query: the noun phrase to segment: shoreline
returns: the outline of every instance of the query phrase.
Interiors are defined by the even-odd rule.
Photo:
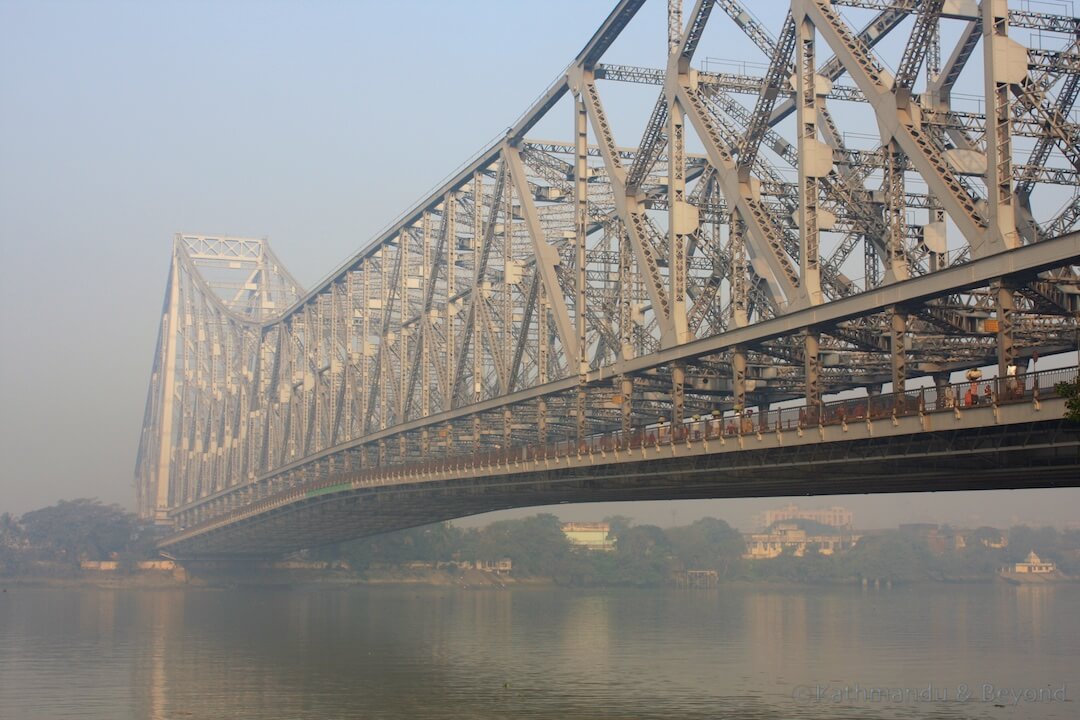
[[[538,588],[562,588],[570,590],[595,589],[677,589],[672,585],[641,586],[625,585],[584,585],[560,584],[549,578],[538,577],[516,578],[477,571],[456,575],[442,572],[422,573],[411,571],[370,573],[365,575],[295,572],[279,572],[228,574],[183,575],[177,578],[168,573],[102,574],[63,577],[35,576],[0,576],[0,591],[5,592],[13,588],[89,588],[123,590],[280,588],[310,588],[343,589],[355,587],[399,589],[404,588],[415,589],[500,590]],[[928,578],[916,581],[866,586],[856,579],[816,583],[806,583],[784,580],[757,580],[737,579],[725,581],[708,590],[732,589],[801,590],[810,588],[839,587],[880,590],[929,585],[981,585],[1002,584],[1017,587],[1069,585],[1080,581],[1074,578],[1062,578],[1036,583],[1016,583],[1000,577],[951,579]],[[683,588],[694,593],[703,589]]]

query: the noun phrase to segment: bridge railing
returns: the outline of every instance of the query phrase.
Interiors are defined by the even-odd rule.
[[[905,392],[862,396],[825,402],[815,407],[805,404],[771,409],[756,413],[749,409],[742,412],[715,413],[705,417],[693,417],[674,432],[670,424],[660,423],[627,433],[619,431],[591,436],[581,442],[562,440],[547,444],[494,449],[412,463],[369,468],[300,484],[223,513],[195,526],[224,524],[283,506],[300,499],[366,486],[402,483],[438,474],[540,463],[558,463],[568,458],[638,451],[684,443],[722,441],[772,432],[797,431],[821,427],[937,413],[961,413],[972,408],[1034,402],[1057,395],[1057,383],[1077,381],[1078,367],[1069,367],[996,378],[985,379],[976,374],[959,383],[914,389]]]
[[[1056,396],[1056,384],[1077,379],[1077,367],[1071,367],[1008,376],[1003,378],[983,378],[977,372],[963,382],[914,389],[901,393],[887,393],[834,400],[814,406],[803,404],[765,410],[755,413],[753,409],[691,418],[677,429],[662,421],[626,434],[620,431],[589,436],[581,442],[565,439],[546,444],[490,449],[407,464],[400,468],[410,474],[438,473],[469,468],[495,467],[538,461],[556,461],[568,457],[637,450],[686,442],[729,439],[775,431],[807,430],[812,428],[944,412],[962,412],[968,408],[1037,401],[1041,397]],[[361,477],[368,472],[375,476],[395,471],[392,467],[361,471]]]

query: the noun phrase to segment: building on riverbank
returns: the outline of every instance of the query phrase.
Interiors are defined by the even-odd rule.
[[[610,523],[602,522],[568,522],[562,524],[561,529],[567,539],[573,544],[588,550],[599,551],[611,551],[615,549],[615,540],[610,536]]]
[[[786,553],[798,557],[804,557],[809,549],[823,555],[829,555],[849,549],[857,543],[861,536],[850,532],[838,532],[834,534],[815,533],[811,534],[795,524],[780,523],[767,532],[745,534],[744,538],[746,543],[746,551],[743,555],[743,559],[772,559]]]
[[[1034,575],[1043,574],[1050,574],[1056,572],[1056,567],[1055,563],[1041,560],[1035,552],[1031,551],[1026,557],[1024,561],[1015,563],[1010,567],[1005,568],[1006,571],[1018,574],[1030,574]]]
[[[760,530],[767,530],[777,523],[798,520],[806,520],[837,528],[850,529],[854,527],[853,511],[841,506],[835,506],[819,509],[803,509],[793,503],[789,503],[783,507],[765,511],[754,516],[755,526]]]

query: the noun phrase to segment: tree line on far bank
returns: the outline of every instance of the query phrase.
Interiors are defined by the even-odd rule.
[[[908,582],[930,579],[974,580],[992,578],[1001,566],[1022,560],[1032,549],[1070,576],[1080,576],[1080,530],[1059,531],[1053,528],[1014,527],[1006,532],[984,527],[969,533],[966,546],[933,553],[926,540],[906,531],[891,530],[865,535],[851,550],[826,556],[809,547],[802,558],[789,553],[768,560],[746,560],[744,536],[721,519],[705,518],[684,526],[667,528],[634,524],[628,517],[606,517],[616,544],[613,551],[589,551],[573,545],[562,532],[560,519],[549,513],[519,519],[498,521],[482,528],[463,528],[445,522],[314,549],[307,554],[315,560],[343,561],[360,576],[380,567],[422,563],[512,560],[514,576],[544,578],[570,585],[661,586],[687,570],[713,570],[721,581],[754,580],[818,583],[848,582],[863,579]],[[6,513],[0,516],[0,575],[59,573],[77,571],[80,561],[118,559],[122,569],[155,556],[153,529],[138,526],[135,515],[116,505],[106,505],[91,499],[78,499],[31,511],[18,518]],[[997,541],[1007,536],[1005,548]]]
[[[778,581],[806,583],[856,582],[863,579],[902,582],[929,580],[991,580],[1002,566],[1021,561],[1033,550],[1068,575],[1080,576],[1080,530],[1059,531],[1051,527],[1016,526],[1005,532],[992,528],[980,528],[971,533],[967,546],[935,552],[925,538],[901,529],[879,531],[862,537],[850,550],[826,556],[810,546],[801,558],[788,551],[773,559],[744,560],[746,544],[742,535],[722,520],[707,517],[685,526],[666,528],[634,524],[626,517],[607,518],[616,541],[614,551],[589,551],[573,546],[562,532],[560,521],[555,515],[543,514],[517,520],[500,521],[483,528],[462,528],[444,524],[420,527],[319,549],[313,556],[323,560],[345,560],[354,571],[362,573],[379,566],[442,562],[511,559],[514,575],[550,578],[561,584],[652,586],[670,584],[679,573],[689,570],[713,570],[720,580]],[[1010,539],[1007,547],[993,547],[994,541],[1003,537]],[[948,528],[942,528],[942,535],[953,535]]]
[[[152,529],[140,527],[134,514],[115,504],[107,505],[95,499],[83,498],[72,500],[63,500],[54,505],[28,512],[17,518],[8,512],[0,515],[0,575],[41,574],[63,574],[78,568],[81,561],[117,559],[124,566],[131,566],[135,561],[156,556]]]

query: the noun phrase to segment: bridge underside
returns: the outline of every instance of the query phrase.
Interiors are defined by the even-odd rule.
[[[167,551],[181,555],[232,555],[281,553],[500,509],[570,503],[674,499],[690,499],[1072,487],[1080,486],[1080,428],[1062,419],[1056,406],[1045,413],[1049,420],[1003,424],[964,423],[960,429],[935,428],[933,432],[918,432],[918,418],[884,419],[850,427],[851,440],[828,442],[800,442],[793,432],[786,441],[770,432],[746,437],[746,448],[735,452],[719,452],[676,446],[646,449],[641,459],[599,459],[571,467],[523,469],[498,473],[355,488],[305,498],[190,537],[181,534],[165,541]],[[992,408],[982,408],[965,412],[990,416]],[[348,475],[335,478],[348,483]]]

